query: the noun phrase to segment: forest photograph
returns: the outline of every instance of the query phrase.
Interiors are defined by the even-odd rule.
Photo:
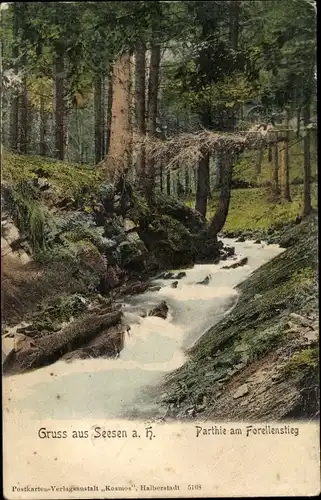
[[[12,416],[34,419],[64,419],[105,418],[161,421],[278,422],[286,420],[314,421],[319,418],[318,225],[316,5],[315,0],[236,0],[186,1],[134,0],[130,1],[52,2],[1,2],[0,92],[1,166],[1,221],[2,359],[4,404]]]

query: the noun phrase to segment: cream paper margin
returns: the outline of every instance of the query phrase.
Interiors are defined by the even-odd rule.
[[[318,424],[289,422],[251,424],[243,423],[151,423],[139,421],[126,421],[78,420],[70,421],[46,420],[40,421],[32,420],[23,412],[14,417],[8,407],[4,412],[4,496],[8,499],[33,499],[148,498],[258,496],[298,496],[317,495],[320,491],[320,453]],[[261,435],[246,437],[246,425],[252,425],[256,428],[265,426],[299,428],[299,435]],[[93,438],[95,426],[111,430],[126,430],[128,438]],[[64,439],[40,439],[37,432],[43,427],[51,431],[66,430],[70,437]],[[196,424],[208,429],[214,426],[226,429],[226,435],[202,435],[196,438]],[[86,439],[76,439],[71,437],[72,430],[88,430],[90,438]],[[231,428],[242,429],[242,435],[230,435]],[[146,427],[151,427],[155,438],[146,437]],[[137,431],[141,438],[132,437],[132,430]],[[34,491],[43,487],[48,491]],[[89,486],[93,489],[78,491]]]

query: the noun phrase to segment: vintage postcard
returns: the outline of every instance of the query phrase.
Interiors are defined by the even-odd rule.
[[[1,244],[3,428],[4,439],[3,494],[7,500],[305,496],[320,494],[320,443],[318,267],[316,40],[316,3],[312,0],[131,1],[115,2],[1,2]]]

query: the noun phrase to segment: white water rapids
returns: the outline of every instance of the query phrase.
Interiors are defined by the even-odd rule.
[[[187,276],[178,281],[177,289],[171,287],[172,280],[159,280],[154,282],[163,286],[160,291],[149,291],[134,297],[129,297],[124,305],[125,322],[129,324],[131,328],[125,339],[125,345],[118,359],[95,359],[75,360],[71,362],[60,361],[40,369],[20,375],[5,377],[3,388],[4,399],[10,411],[28,413],[30,418],[39,419],[122,418],[156,416],[165,412],[154,401],[146,389],[155,386],[165,374],[181,366],[186,360],[185,350],[201,337],[207,330],[221,319],[233,306],[238,298],[235,287],[257,268],[283,251],[276,245],[255,244],[252,242],[238,243],[225,238],[222,243],[234,246],[237,257],[244,256],[248,257],[248,264],[235,269],[222,269],[222,266],[232,264],[233,260],[222,261],[216,265],[196,265],[191,269],[185,270]],[[138,314],[158,304],[163,300],[167,302],[170,311],[166,320],[151,316],[143,318]],[[208,285],[195,284],[210,274],[211,279]]]

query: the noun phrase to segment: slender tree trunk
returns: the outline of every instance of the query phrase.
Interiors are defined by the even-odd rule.
[[[46,140],[47,132],[47,127],[48,115],[45,110],[44,96],[40,96],[40,117],[39,138],[40,136],[39,147],[40,155],[42,156],[46,156],[47,152]]]
[[[199,162],[197,173],[197,182],[196,201],[195,210],[199,212],[204,218],[206,217],[209,186],[209,163],[210,157],[208,153],[205,153],[201,160]]]
[[[94,105],[95,127],[95,163],[97,164],[101,161],[102,157],[102,149],[103,145],[102,143],[103,139],[102,114],[102,79],[100,74],[95,75],[94,88]]]
[[[269,144],[268,149],[268,162],[271,163],[273,158],[272,149],[272,148]]]
[[[304,199],[302,215],[304,217],[310,214],[312,210],[311,197],[311,163],[310,140],[310,130],[306,127],[310,122],[310,101],[303,107],[303,117],[305,130],[304,131],[304,142],[303,140],[304,148]]]
[[[239,23],[240,15],[240,5],[238,1],[232,0],[229,3],[230,11],[229,28],[230,32],[229,34],[231,47],[235,52],[235,57],[238,49],[239,39],[240,21]],[[229,121],[229,129],[234,132],[235,129],[237,116],[239,108],[239,104],[232,109],[231,109]]]
[[[136,60],[135,69],[135,107],[136,129],[142,140],[146,135],[146,105],[145,107],[146,99],[146,84],[145,86],[146,78],[146,47],[144,43],[140,42],[136,46],[135,56]],[[146,178],[146,168],[145,147],[142,143],[137,156],[137,173],[140,180],[140,184],[144,185]]]
[[[216,210],[215,214],[210,224],[209,232],[212,238],[220,232],[224,226],[228,214],[231,195],[232,176],[233,164],[231,155],[227,154],[222,155],[222,163],[224,166],[222,169],[222,180],[221,185],[220,196]]]
[[[279,151],[278,142],[275,142],[272,147],[272,191],[274,198],[278,198],[280,194],[279,177]],[[276,139],[278,134],[276,131],[274,134]]]
[[[219,187],[221,186],[222,180],[222,170],[224,167],[224,156],[222,152],[220,151],[219,150],[216,154],[216,186]]]
[[[160,165],[159,173],[160,187],[160,192],[163,192],[163,165]]]
[[[28,119],[28,101],[27,84],[27,80],[24,76],[22,84],[22,93],[20,97],[20,137],[19,141],[20,145],[20,152],[24,154],[28,154],[28,130],[29,126]]]
[[[58,46],[55,56],[55,106],[54,105],[55,113],[55,157],[58,159],[63,160],[65,156],[66,139],[65,122],[65,109],[64,74],[65,69],[64,60],[64,52],[62,48]]]
[[[264,148],[265,147],[261,146],[257,153],[256,164],[255,166],[256,170],[256,174],[257,176],[261,174],[261,169],[263,158],[264,152]]]
[[[158,100],[159,78],[160,65],[161,47],[157,44],[153,44],[151,48],[150,67],[148,90],[147,119],[147,134],[150,136],[155,136],[156,132],[156,122],[158,107]],[[153,196],[153,192],[155,181],[155,173],[153,160],[150,158],[147,159],[146,178],[146,193],[147,201],[151,201]]]
[[[297,109],[297,128],[296,132],[297,138],[300,136],[301,122],[301,109],[299,106]]]
[[[190,174],[189,169],[187,166],[185,169],[185,195],[189,195],[190,193]]]
[[[38,127],[36,126],[37,122],[36,119],[37,119],[36,115],[35,110],[30,101],[29,99],[28,102],[28,112],[27,110],[28,115],[28,119],[27,140],[27,152],[30,154],[37,154],[37,145],[35,151],[35,146],[33,138],[34,136],[34,132]]]
[[[105,156],[106,152],[106,122],[105,117],[106,95],[106,79],[105,75],[102,76],[101,97],[101,113],[100,117],[101,123],[101,158],[102,160]]]
[[[230,10],[229,29],[230,33],[229,34],[231,46],[232,46],[233,50],[237,50],[238,46],[239,34],[239,23],[240,7],[239,2],[235,1],[236,0],[231,0],[230,3]]]
[[[11,149],[17,151],[18,149],[18,141],[19,119],[19,96],[15,90],[11,101],[10,120],[10,145]],[[15,8],[15,4],[12,4],[13,20],[13,38],[14,42],[12,50],[12,58],[16,61],[19,56],[19,48],[16,42],[18,39],[19,19]]]
[[[10,145],[11,149],[17,151],[18,149],[18,137],[19,121],[18,123],[19,117],[19,99],[17,95],[13,95],[11,104],[10,123]]]
[[[112,86],[113,90],[110,135],[110,141],[106,165],[107,171],[107,177],[112,181],[118,181],[125,178],[130,165],[131,137],[130,104],[130,83],[131,73],[130,69],[131,59],[129,53],[124,53],[114,64],[113,69]]]
[[[284,173],[283,177],[284,181],[283,188],[283,198],[287,201],[291,202],[290,185],[290,178],[289,173],[290,169],[289,160],[289,141],[290,137],[289,130],[289,112],[287,109],[286,114],[285,122],[286,134],[286,139],[284,142],[283,159],[284,169]]]
[[[170,169],[166,169],[166,191],[167,195],[171,195],[171,173]]]
[[[111,124],[112,118],[112,112],[113,90],[113,86],[112,75],[110,72],[108,80],[107,102],[107,108],[106,129],[106,141],[105,152],[104,156],[107,156],[109,151],[110,141]]]
[[[209,173],[210,156],[207,152],[203,152],[203,156],[199,162],[197,173],[197,180],[196,197],[195,210],[199,212],[204,218],[206,217],[207,205],[208,198],[209,192]],[[200,117],[202,125],[206,128],[209,128],[211,124],[211,115],[209,109],[204,109],[201,114]]]

